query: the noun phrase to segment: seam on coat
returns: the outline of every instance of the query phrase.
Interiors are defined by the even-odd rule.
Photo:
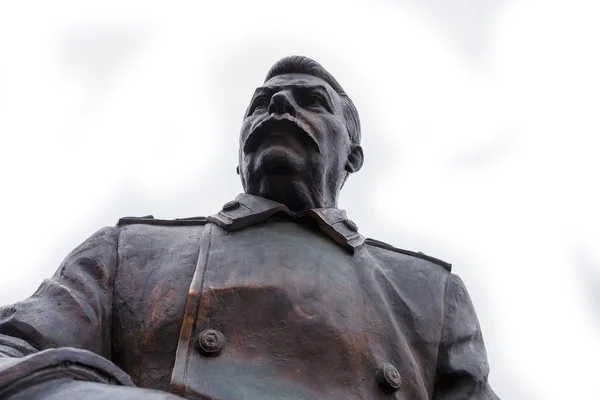
[[[446,320],[446,301],[448,294],[449,282],[454,274],[448,274],[446,280],[444,288],[443,302],[443,306],[442,308],[443,312],[442,319],[442,328],[440,336],[440,347],[444,339]]]
[[[452,272],[446,278],[442,300],[442,320],[441,331],[439,339],[438,349],[435,366],[436,364],[435,376],[433,380],[433,391],[432,393],[435,397],[435,389],[436,391],[435,384],[438,376],[439,368],[439,364],[440,354],[442,347],[444,339],[446,324],[446,298],[448,294],[448,290],[449,282],[452,277]]]
[[[182,383],[183,391],[182,395],[184,395],[187,387],[188,375],[189,361],[194,347],[193,343],[197,328],[198,322],[198,315],[200,311],[202,294],[205,276],[208,264],[209,255],[212,242],[212,230],[215,225],[209,225],[203,229],[208,229],[207,236],[206,254],[204,255],[202,276],[200,280],[198,291],[198,303],[196,308],[192,328],[191,326],[190,340],[187,351],[184,367]],[[202,243],[200,246],[200,254],[202,251]],[[202,236],[204,236],[204,231]]]
[[[110,280],[109,278],[109,283],[111,287],[110,296],[110,318],[109,339],[110,343],[109,350],[109,360],[113,361],[112,360],[113,348],[113,337],[114,315],[113,308],[114,302],[114,298],[115,284],[116,278],[119,268],[119,254],[120,237],[122,232],[119,226],[112,229],[117,229],[116,239],[115,268],[113,274]]]

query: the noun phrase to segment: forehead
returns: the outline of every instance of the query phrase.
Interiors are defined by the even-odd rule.
[[[263,84],[260,88],[271,88],[294,87],[322,87],[332,95],[337,95],[336,91],[324,80],[316,76],[305,74],[292,73],[288,74],[284,74],[275,76]]]

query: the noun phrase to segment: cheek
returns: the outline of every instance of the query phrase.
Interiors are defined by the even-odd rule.
[[[303,127],[310,133],[318,140],[321,141],[328,136],[331,131],[333,126],[335,125],[334,118],[325,115],[306,113],[298,117],[298,119],[301,120]]]
[[[349,144],[349,139],[345,124],[341,121],[336,118],[332,118],[324,121],[322,131],[324,136],[323,139],[332,150],[339,151],[343,151]]]
[[[240,132],[240,138],[239,143],[240,141],[240,146],[243,144],[249,135],[250,132],[253,125],[253,120],[252,118],[249,118],[245,119],[242,125]]]

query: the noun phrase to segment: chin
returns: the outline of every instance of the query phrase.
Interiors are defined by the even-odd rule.
[[[270,148],[259,155],[256,159],[256,170],[255,175],[260,176],[272,175],[275,176],[287,176],[290,178],[298,177],[302,176],[307,169],[306,161],[304,158],[293,152],[287,151],[284,149]]]
[[[260,175],[267,174],[273,174],[278,175],[283,174],[296,175],[300,173],[301,171],[306,170],[305,159],[295,152],[282,146],[272,146],[261,152],[256,158],[256,170]]]
[[[251,163],[246,189],[247,193],[267,198],[286,205],[291,211],[299,211],[316,207],[315,199],[321,197],[316,195],[318,184],[311,176],[309,162],[306,157],[285,146],[272,145],[257,153]]]

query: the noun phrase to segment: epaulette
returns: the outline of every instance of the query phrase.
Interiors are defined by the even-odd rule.
[[[399,253],[416,257],[426,260],[441,266],[448,271],[451,272],[452,265],[444,261],[427,255],[421,252],[415,252],[408,250],[400,249],[381,241],[375,239],[367,238],[366,243],[370,245],[382,248]]]
[[[203,225],[207,223],[207,217],[195,217],[175,219],[171,220],[161,219],[156,219],[151,215],[141,217],[124,217],[119,219],[117,226],[121,226],[135,224],[142,224],[164,226],[182,226]]]

